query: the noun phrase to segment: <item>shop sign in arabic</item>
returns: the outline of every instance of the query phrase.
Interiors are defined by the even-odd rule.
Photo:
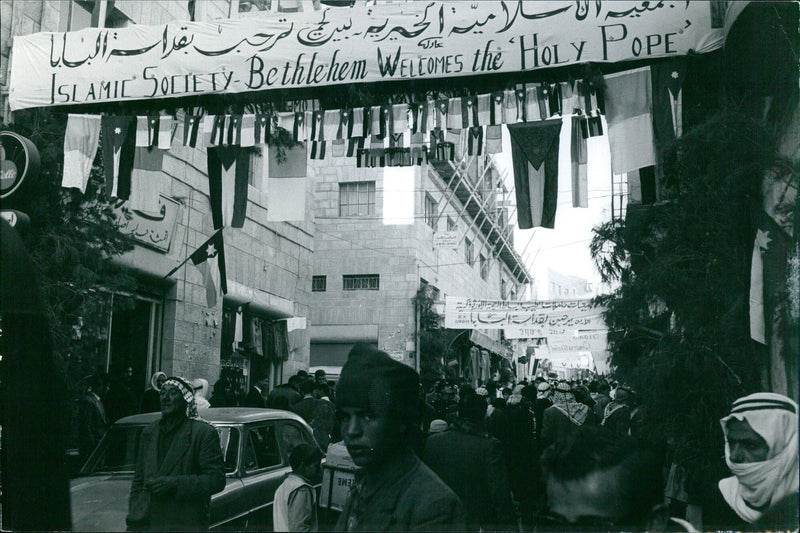
[[[177,225],[181,205],[170,198],[161,195],[159,212],[154,214],[128,209],[125,204],[117,207],[118,223],[119,230],[143,245],[164,253],[168,253]]]
[[[537,328],[549,328],[571,335],[575,329],[594,329],[604,327],[602,319],[603,307],[594,306],[590,300],[536,301],[521,302],[517,301],[484,300],[447,296],[445,304],[445,327],[457,329],[475,328],[480,329],[512,329],[516,327]]]
[[[298,13],[205,22],[173,22],[159,26],[134,25],[126,28],[90,28],[73,32],[40,33],[14,37],[8,99],[12,110],[53,105],[90,103],[334,85],[524,71],[590,62],[613,62],[709,52],[723,46],[724,29],[713,27],[709,3],[696,1],[639,1],[593,2],[572,0],[540,2],[506,1],[439,1],[333,7]]]

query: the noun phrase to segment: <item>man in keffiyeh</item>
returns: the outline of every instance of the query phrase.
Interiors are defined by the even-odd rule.
[[[587,405],[577,402],[569,384],[565,381],[561,381],[556,384],[555,390],[552,394],[551,398],[553,405],[544,411],[540,436],[544,447],[555,442],[563,442],[573,434],[576,430],[587,422],[593,422],[593,414]]]
[[[224,489],[226,483],[222,455],[218,433],[210,424],[197,418],[193,387],[180,377],[168,377],[161,387],[160,396],[162,417],[142,430],[141,441],[129,498],[129,511],[126,519],[128,530],[153,531],[200,531],[208,528],[211,495]]]
[[[726,503],[741,519],[750,524],[756,524],[758,529],[796,530],[798,525],[798,407],[796,402],[785,396],[774,393],[757,393],[734,400],[731,413],[720,421],[725,438],[725,460],[734,476],[719,480],[718,487]]]

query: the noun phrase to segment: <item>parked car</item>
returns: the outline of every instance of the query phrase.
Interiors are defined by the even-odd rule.
[[[294,446],[301,443],[316,444],[312,431],[302,418],[290,412],[280,410],[247,408],[212,408],[199,411],[200,417],[210,422],[218,431],[224,459],[226,485],[223,491],[212,496],[210,522],[212,530],[243,530],[248,529],[271,530],[273,494],[290,470],[289,455]],[[99,443],[71,485],[72,524],[75,531],[125,531],[128,498],[142,431],[147,425],[160,418],[161,413],[149,413],[125,417],[115,422]]]

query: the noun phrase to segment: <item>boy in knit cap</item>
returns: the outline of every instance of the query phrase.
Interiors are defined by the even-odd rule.
[[[366,345],[357,344],[351,351],[337,384],[335,401],[338,409],[342,436],[349,453],[360,470],[335,529],[339,531],[365,531],[464,530],[464,510],[457,496],[426,466],[412,452],[409,444],[411,435],[419,420],[419,376],[413,369],[392,359],[385,353]]]

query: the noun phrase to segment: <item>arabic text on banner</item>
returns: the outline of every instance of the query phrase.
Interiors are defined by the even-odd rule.
[[[575,330],[584,329],[594,329],[603,327],[602,315],[604,308],[593,305],[590,300],[519,301],[485,300],[447,296],[445,303],[445,327],[456,329],[505,329],[517,327],[538,328],[550,328],[554,331],[560,331],[564,334],[572,335]]]
[[[8,98],[12,110],[53,105],[90,103],[325,86],[330,85],[513,72],[591,62],[615,62],[708,52],[722,47],[725,29],[714,23],[708,2],[651,1],[581,2],[571,0],[540,2],[492,1],[470,2],[441,1],[326,8],[316,11],[204,22],[173,22],[159,26],[134,25],[126,28],[89,28],[75,32],[38,33],[14,38]]]

